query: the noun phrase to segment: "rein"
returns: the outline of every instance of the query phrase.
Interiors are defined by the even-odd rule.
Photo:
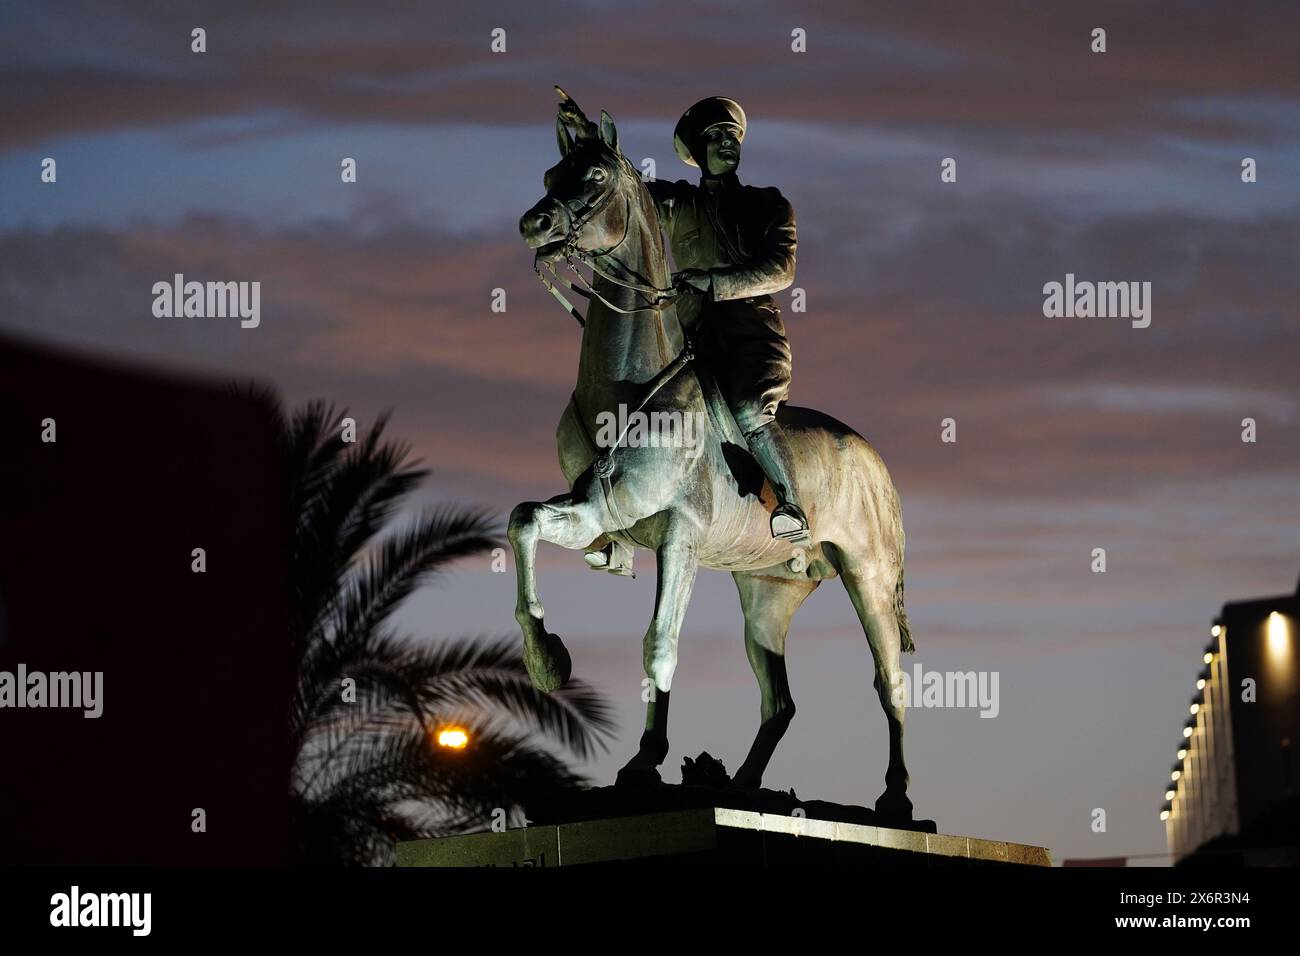
[[[660,312],[675,302],[678,296],[674,289],[656,287],[613,255],[626,241],[630,224],[630,198],[625,195],[624,233],[617,243],[600,252],[583,250],[578,245],[580,233],[597,213],[610,201],[619,189],[613,185],[575,218],[567,205],[560,203],[569,221],[569,227],[563,240],[563,257],[568,267],[581,283],[581,288],[556,272],[553,262],[548,261],[543,264],[554,281],[565,286],[572,292],[589,300],[594,298],[611,311],[626,315],[649,311]],[[578,268],[575,259],[590,268],[594,275],[644,296],[651,300],[648,306],[630,309],[624,309],[611,303],[589,283]],[[545,287],[581,326],[585,326],[585,318],[542,272],[535,259],[534,272]],[[598,263],[604,257],[628,278],[621,278],[602,269]],[[626,163],[620,163],[627,173]]]

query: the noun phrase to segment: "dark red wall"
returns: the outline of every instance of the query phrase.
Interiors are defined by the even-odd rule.
[[[264,406],[219,382],[202,384],[121,368],[0,339],[0,669],[104,671],[104,714],[95,721],[77,711],[0,709],[0,863],[75,863],[254,864],[293,862],[296,853],[288,800],[287,712],[294,667],[289,648],[287,590],[288,523],[283,512],[280,473]],[[207,812],[207,833],[191,832],[191,811],[200,806]],[[191,550],[206,548],[207,573],[191,573]],[[41,443],[41,420],[57,421],[57,444]]]

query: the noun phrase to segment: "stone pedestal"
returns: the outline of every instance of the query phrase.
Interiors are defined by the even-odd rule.
[[[716,807],[698,808],[534,826],[505,831],[399,843],[396,852],[399,867],[566,866],[742,866],[767,867],[823,865],[862,866],[1051,866],[1050,854],[1044,848],[977,838]]]

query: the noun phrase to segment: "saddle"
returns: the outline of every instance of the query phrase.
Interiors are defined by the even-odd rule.
[[[684,371],[695,376],[700,386],[707,411],[721,441],[725,460],[738,486],[738,494],[760,494],[764,479],[758,464],[749,452],[747,442],[722,392],[714,372],[708,362],[697,356]],[[602,456],[607,450],[598,446],[586,427],[579,408],[575,392],[571,394],[570,401],[575,418],[582,424],[581,432],[584,444],[594,461]]]

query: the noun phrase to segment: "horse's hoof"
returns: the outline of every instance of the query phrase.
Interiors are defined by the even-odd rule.
[[[807,570],[808,564],[806,552],[801,548],[796,548],[794,554],[787,562],[787,567],[789,571],[795,574],[802,574]]]
[[[561,639],[555,635],[547,633],[543,635],[540,645],[530,642],[525,644],[523,657],[526,669],[535,688],[547,693],[552,693],[564,687],[571,677],[571,658]]]
[[[887,789],[877,800],[875,806],[876,813],[881,822],[895,821],[900,822],[911,822],[913,818],[913,806],[910,800],[903,791],[892,791]]]
[[[621,769],[616,778],[615,787],[627,789],[650,789],[661,785],[662,779],[656,768],[632,762]]]

